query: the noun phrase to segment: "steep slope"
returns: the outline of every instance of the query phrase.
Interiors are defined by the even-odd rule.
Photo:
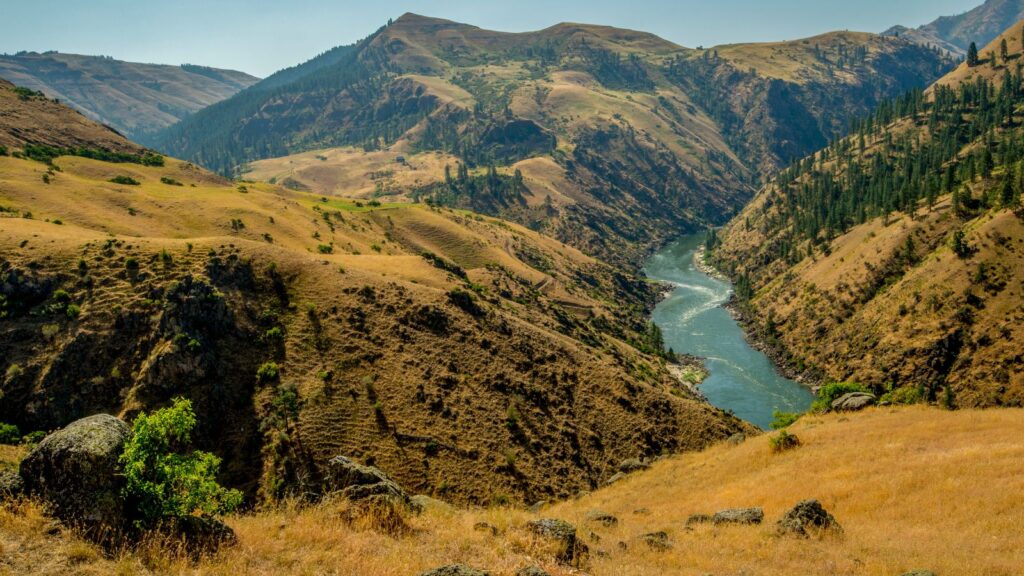
[[[150,155],[106,157],[94,145],[40,154],[28,144],[0,158],[0,419],[28,430],[49,430],[100,410],[128,416],[181,395],[191,397],[204,424],[198,442],[225,457],[225,481],[264,499],[319,491],[322,466],[339,453],[379,465],[411,487],[461,501],[524,501],[560,497],[598,486],[626,458],[699,447],[748,427],[693,397],[668,375],[657,336],[644,319],[653,288],[569,247],[520,226],[466,212],[408,203],[356,202],[261,184],[237,184],[182,161]],[[0,124],[34,111],[37,125],[60,104],[35,96],[17,102],[19,115],[0,114]],[[65,107],[65,116],[83,118]]]
[[[106,57],[48,52],[44,53],[23,52],[13,55],[0,55],[0,77],[20,86],[43,92],[47,97],[57,99],[80,111],[91,119],[110,126],[133,139],[143,141],[152,133],[175,123],[193,112],[230,97],[260,80],[242,72],[191,65],[174,66],[125,62]]]
[[[878,112],[858,123],[853,134],[786,170],[711,242],[715,261],[736,278],[740,305],[752,326],[794,371],[825,380],[854,380],[883,392],[894,389],[893,399],[908,401],[941,398],[944,402],[968,406],[1019,405],[1024,401],[1024,361],[1019,344],[1024,313],[1024,225],[1019,200],[1024,181],[1021,165],[1021,91],[1019,22],[981,52],[986,55],[1007,40],[1017,40],[1009,57],[971,67],[964,63],[926,93],[917,92],[880,107]]]
[[[971,41],[980,46],[988,43],[1016,22],[1024,18],[1024,3],[1019,0],[987,0],[981,5],[960,15],[939,17],[934,21],[914,29],[896,25],[882,34],[887,35],[898,36],[922,45],[937,47],[953,55],[961,58],[965,56]]]
[[[881,575],[908,574],[916,570],[967,576],[1015,576],[1024,560],[1024,514],[1019,497],[1024,485],[1019,469],[1024,450],[1019,438],[1024,416],[1020,409],[944,411],[919,407],[800,419],[790,430],[804,442],[800,449],[773,456],[766,436],[735,445],[724,443],[701,453],[670,457],[654,463],[650,469],[578,498],[533,512],[512,508],[456,509],[434,506],[410,521],[414,534],[400,538],[351,528],[338,521],[338,503],[307,509],[271,509],[227,519],[239,536],[240,545],[194,564],[160,550],[131,553],[113,560],[69,534],[52,535],[52,523],[31,503],[0,508],[0,541],[12,573],[40,570],[55,575],[90,573],[221,575],[319,573],[327,566],[341,574],[412,576],[445,564],[460,563],[499,576],[511,576],[527,566],[537,566],[553,576],[586,574],[624,576],[727,574],[774,575],[778,574]],[[842,535],[804,538],[776,536],[774,523],[797,502],[816,497],[843,527]],[[591,553],[582,571],[556,562],[554,547],[525,531],[526,521],[554,517],[572,522]],[[687,525],[689,516],[748,506],[762,506],[765,517],[762,525]],[[648,545],[646,535],[663,531],[668,546],[660,549]],[[590,519],[595,510],[618,520],[611,526]]]
[[[814,68],[806,79],[766,70],[752,73],[744,58],[769,48],[736,47],[710,64],[710,52],[688,50],[646,33],[592,25],[560,24],[537,32],[503,33],[408,13],[356,45],[340,48],[278,75],[163,132],[157,147],[226,174],[249,170],[282,181],[288,178],[321,193],[332,193],[336,181],[325,173],[356,171],[347,162],[361,163],[355,148],[409,158],[425,152],[450,154],[449,172],[456,175],[460,164],[484,174],[490,166],[524,184],[510,195],[446,179],[438,169],[420,175],[427,185],[402,184],[387,192],[483,212],[525,224],[609,261],[633,265],[648,247],[684,230],[723,221],[751,194],[750,184],[792,153],[806,154],[822,143],[853,112],[862,112],[879,99],[934,80],[944,69],[944,61],[933,52],[907,42],[867,35],[840,35],[826,40],[821,61],[793,49],[791,69]],[[773,145],[795,118],[812,135]],[[289,155],[312,151],[319,161],[307,174]],[[377,170],[364,173],[364,181],[381,176]],[[720,105],[721,94],[729,94],[727,110]],[[375,195],[382,192],[373,181],[366,183]],[[323,150],[348,146],[335,154]]]

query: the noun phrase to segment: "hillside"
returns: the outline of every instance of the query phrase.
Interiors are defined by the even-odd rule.
[[[125,62],[102,56],[90,56],[52,52],[22,52],[14,55],[0,55],[0,77],[17,85],[43,92],[49,98],[56,99],[78,110],[91,119],[110,126],[134,140],[143,141],[154,132],[167,127],[203,108],[230,97],[259,80],[242,72],[191,65],[176,66]]]
[[[902,26],[894,26],[882,34],[897,36],[922,45],[937,47],[959,58],[966,56],[970,44],[974,42],[979,46],[985,45],[1015,23],[1024,18],[1024,3],[1019,0],[987,0],[982,4],[960,15],[939,17],[935,21],[913,29]]]
[[[754,331],[790,370],[818,380],[860,382],[899,401],[936,400],[960,406],[1021,405],[1024,400],[1024,362],[1019,345],[1024,314],[1024,254],[1021,250],[1024,237],[1020,199],[1023,184],[1019,140],[1022,135],[1019,22],[981,51],[987,56],[1005,41],[1014,47],[1008,54],[969,67],[966,62],[926,92],[911,93],[879,108],[878,112],[856,123],[853,135],[789,167],[712,240],[714,261],[737,280],[738,304]]]
[[[936,53],[904,41],[870,35],[836,34],[820,38],[814,53],[810,39],[770,46],[752,45],[700,51],[683,48],[646,33],[583,24],[560,24],[537,32],[503,33],[408,13],[355,45],[337,48],[295,68],[288,69],[164,131],[153,140],[156,147],[219,172],[293,182],[322,194],[334,194],[340,181],[372,194],[410,197],[511,219],[617,264],[635,265],[645,250],[679,232],[726,220],[751,194],[751,185],[789,156],[805,154],[820,146],[854,114],[868,111],[873,102],[936,79],[948,65]],[[420,154],[443,153],[452,175],[464,164],[475,177],[495,168],[499,175],[517,179],[514,190],[453,184],[435,162],[414,178],[387,182],[387,172],[403,172],[399,156],[418,166]],[[360,149],[370,155],[386,153],[390,164],[366,171]]]
[[[654,288],[574,249],[519,226],[468,212],[408,203],[364,202],[289,190],[269,184],[234,183],[186,162],[152,155],[102,156],[97,143],[72,149],[14,147],[0,158],[0,418],[25,430],[50,430],[100,410],[127,416],[185,394],[192,399],[204,424],[197,441],[225,459],[225,482],[244,489],[251,502],[316,491],[327,459],[340,453],[381,467],[410,487],[461,502],[522,501],[564,497],[600,485],[623,459],[697,448],[749,427],[692,396],[668,374],[657,335],[644,318]],[[57,109],[101,134],[114,133],[43,97],[0,101],[17,105],[16,119],[31,113],[37,125]]]
[[[500,576],[511,576],[526,566],[538,566],[553,576],[570,576],[582,572],[555,561],[551,547],[531,536],[523,527],[529,519],[558,518],[572,522],[591,553],[582,571],[595,575],[810,574],[891,576],[924,569],[936,574],[1007,576],[1017,574],[1024,559],[1024,519],[1019,498],[1024,485],[1018,466],[1024,454],[1019,435],[1024,419],[1020,409],[947,411],[918,407],[800,419],[791,429],[803,442],[801,449],[771,455],[767,437],[752,438],[736,446],[725,442],[703,452],[668,458],[611,486],[534,512],[511,508],[451,509],[439,504],[408,520],[415,531],[398,537],[353,529],[338,521],[338,503],[309,508],[283,507],[227,518],[239,536],[239,545],[195,564],[157,549],[106,559],[97,548],[64,531],[53,534],[50,522],[33,503],[0,507],[0,543],[5,553],[5,567],[15,574],[36,570],[56,575],[85,573],[226,575],[334,572],[370,576],[410,576],[445,564],[460,563]],[[817,497],[841,525],[843,534],[804,538],[775,536],[775,521],[797,501]],[[764,508],[763,525],[686,525],[689,516],[749,505]],[[645,543],[644,535],[664,530],[669,548],[657,551]],[[612,527],[586,519],[595,509],[618,518]]]

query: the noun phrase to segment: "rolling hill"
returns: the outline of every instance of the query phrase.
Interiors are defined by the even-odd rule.
[[[0,77],[20,86],[43,92],[47,97],[60,100],[96,121],[110,126],[134,140],[143,141],[153,133],[168,126],[201,109],[232,96],[260,80],[242,72],[192,65],[175,66],[127,62],[101,56],[91,56],[53,52],[22,52],[12,55],[0,55]]]
[[[7,144],[0,156],[0,420],[28,430],[50,430],[97,411],[129,416],[184,394],[192,399],[203,423],[197,442],[225,458],[225,482],[243,488],[254,502],[314,491],[327,460],[338,453],[378,465],[412,488],[462,502],[523,501],[564,497],[604,482],[623,459],[698,448],[749,427],[693,396],[668,373],[660,342],[644,318],[654,290],[648,284],[522,226],[468,212],[418,204],[350,200],[256,183],[235,183],[187,162],[154,155],[66,107],[27,90],[0,85],[0,133]],[[39,129],[65,125],[44,140]]]
[[[634,266],[646,249],[681,231],[723,221],[749,197],[754,183],[788,157],[806,154],[827,142],[852,114],[868,111],[874,102],[916,86],[925,86],[944,72],[948,63],[934,52],[902,40],[864,34],[842,33],[780,44],[732,46],[709,50],[686,49],[647,33],[566,22],[537,32],[505,33],[408,13],[355,45],[340,47],[299,66],[274,75],[233,98],[217,104],[162,132],[152,142],[155,147],[223,173],[290,181],[323,194],[335,193],[342,181],[366,194],[409,197],[498,216],[543,232],[608,261]],[[465,185],[467,179],[487,176],[492,166],[499,177],[516,179],[515,187]],[[469,172],[464,179],[447,178],[435,155],[443,154],[452,176],[465,164]],[[389,182],[389,176],[421,164],[429,167],[412,177]]]
[[[1019,197],[1024,186],[1019,150],[1022,116],[1020,26],[1018,22],[981,51],[983,59],[976,67],[964,63],[925,92],[914,92],[880,107],[877,113],[857,123],[852,135],[794,164],[771,183],[712,241],[714,261],[737,280],[739,305],[760,337],[792,370],[820,381],[857,381],[898,401],[938,400],[961,406],[1021,405],[1024,400],[1024,362],[1019,344],[1024,313],[1024,230]],[[1005,58],[998,55],[1003,42],[1014,47]]]
[[[979,47],[987,44],[1012,25],[1024,18],[1024,3],[1019,0],[986,0],[983,4],[962,14],[941,17],[932,22],[913,29],[902,26],[894,26],[882,34],[892,36],[898,36],[923,45],[937,47],[960,58],[966,56],[969,45],[974,41]]]

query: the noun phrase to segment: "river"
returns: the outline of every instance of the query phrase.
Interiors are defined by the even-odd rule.
[[[694,265],[694,255],[704,242],[703,233],[681,238],[654,254],[645,264],[645,273],[649,278],[674,284],[675,289],[669,297],[658,304],[652,313],[652,320],[661,328],[666,346],[677,352],[703,357],[710,373],[699,388],[712,404],[720,408],[730,410],[739,417],[762,428],[767,428],[772,419],[772,411],[803,412],[810,406],[812,395],[809,389],[792,380],[780,376],[769,358],[748,344],[742,329],[723,306],[731,294],[731,284],[705,274]]]

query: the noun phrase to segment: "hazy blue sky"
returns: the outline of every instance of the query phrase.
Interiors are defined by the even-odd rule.
[[[408,11],[470,23],[485,28],[512,31],[536,30],[563,21],[606,24],[652,32],[685,46],[800,38],[829,30],[846,29],[879,32],[894,24],[921,25],[941,15],[962,13],[983,0],[615,0],[504,0],[497,2],[466,0],[364,0],[360,1],[272,0],[174,0],[159,2],[148,0],[0,0],[0,52],[59,50],[66,52],[109,55],[122,60],[175,64],[190,63],[237,69],[262,77],[284,67],[294,65],[332,47],[362,39],[388,20]]]

